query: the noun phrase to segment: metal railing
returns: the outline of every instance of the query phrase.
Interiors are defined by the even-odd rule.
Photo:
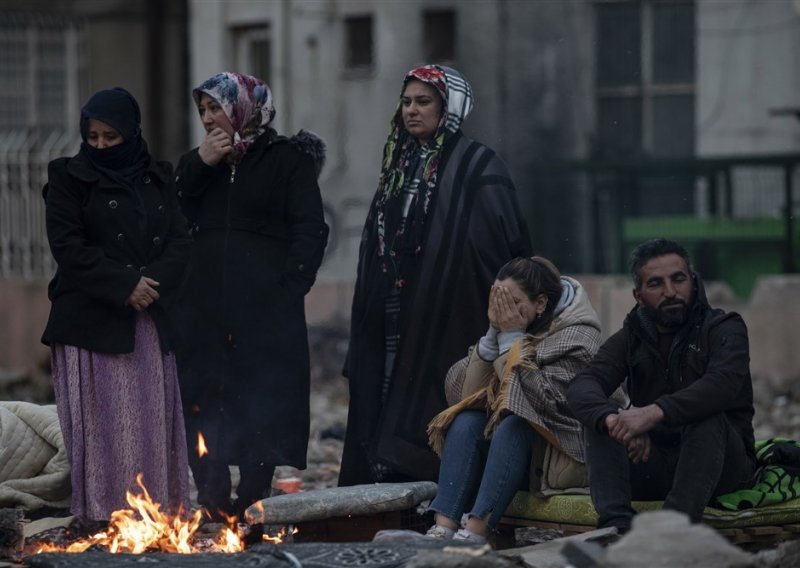
[[[676,239],[686,244],[706,277],[726,279],[735,263],[739,272],[750,272],[750,277],[741,276],[742,282],[761,272],[796,272],[800,267],[800,225],[794,220],[800,209],[800,154],[659,160],[615,161],[575,161],[537,165],[531,172],[530,183],[534,190],[533,208],[529,215],[536,250],[551,257],[565,272],[624,273],[629,252],[640,240],[661,236]],[[747,285],[741,283],[737,292],[747,293]]]
[[[49,162],[57,157],[76,154],[80,141],[74,136],[55,131],[42,135],[27,130],[0,132],[0,278],[31,280],[50,277],[54,271],[55,264],[50,253],[45,226],[45,204],[40,192],[47,180],[47,167]]]

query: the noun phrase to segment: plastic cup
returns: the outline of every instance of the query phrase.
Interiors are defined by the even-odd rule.
[[[275,485],[276,487],[285,493],[296,493],[300,491],[301,485],[301,479],[297,477],[289,477],[276,480]]]

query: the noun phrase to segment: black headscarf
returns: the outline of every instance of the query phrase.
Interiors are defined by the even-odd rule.
[[[124,88],[117,87],[99,91],[93,94],[81,110],[80,130],[82,139],[81,150],[97,170],[130,189],[134,189],[136,178],[143,173],[149,164],[149,155],[147,146],[141,135],[141,116],[139,107],[133,96]],[[110,147],[101,149],[93,147],[87,141],[89,119],[95,119],[114,128],[123,138],[123,143]]]

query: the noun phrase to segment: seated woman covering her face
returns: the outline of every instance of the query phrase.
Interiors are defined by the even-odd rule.
[[[489,329],[468,356],[454,365],[448,373],[445,384],[449,407],[432,420],[428,429],[431,445],[441,457],[437,496],[429,507],[435,514],[435,524],[427,533],[428,537],[457,539],[483,543],[489,530],[495,527],[517,491],[526,488],[534,441],[538,435],[579,463],[584,463],[583,431],[581,424],[566,411],[566,391],[571,380],[593,357],[600,344],[600,323],[583,287],[574,279],[562,276],[550,260],[540,257],[514,259],[501,267],[489,296]],[[466,527],[459,530],[460,519],[470,506]]]
[[[188,506],[188,468],[183,416],[174,354],[175,330],[169,313],[188,260],[191,243],[185,220],[178,209],[171,165],[153,160],[141,135],[139,106],[131,94],[121,87],[96,92],[81,110],[80,130],[83,142],[77,156],[51,161],[43,193],[46,203],[46,226],[50,247],[58,267],[48,289],[52,307],[42,341],[51,346],[53,379],[58,415],[71,467],[72,513],[84,520],[107,521],[114,510],[127,508],[126,491],[135,488],[139,472],[152,498],[172,510]]]

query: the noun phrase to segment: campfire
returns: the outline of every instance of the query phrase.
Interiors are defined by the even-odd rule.
[[[142,493],[126,492],[126,500],[130,508],[118,510],[113,512],[107,529],[64,545],[45,542],[35,545],[35,554],[55,552],[80,553],[93,548],[115,553],[141,554],[147,552],[156,552],[186,554],[213,552],[224,553],[240,553],[245,549],[244,535],[253,536],[249,524],[239,523],[237,517],[225,515],[226,523],[215,535],[198,535],[204,512],[198,509],[190,516],[183,511],[173,514],[162,511],[159,503],[153,501],[139,473],[135,480]],[[297,533],[297,528],[283,528],[276,534],[263,533],[262,541],[277,545]],[[202,458],[209,453],[203,434],[199,432],[196,448],[199,457]]]
[[[245,545],[242,536],[242,526],[238,524],[236,517],[227,517],[227,525],[215,535],[202,537],[197,534],[203,514],[202,510],[195,511],[189,518],[181,512],[174,515],[162,511],[160,504],[152,500],[139,474],[136,478],[141,494],[126,492],[126,500],[131,508],[115,511],[106,530],[64,545],[44,543],[36,547],[35,553],[59,552],[80,553],[92,548],[105,550],[111,553],[141,554],[147,552],[160,552],[186,554],[211,552],[234,553],[244,551]],[[263,541],[279,545],[288,536],[297,533],[297,529],[283,529],[274,537],[264,533]]]

